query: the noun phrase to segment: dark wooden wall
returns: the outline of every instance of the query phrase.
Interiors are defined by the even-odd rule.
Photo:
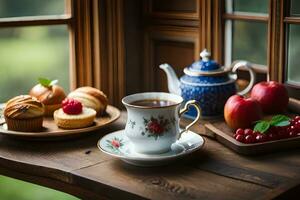
[[[143,30],[142,23],[143,25],[142,14],[142,0],[126,0],[126,2],[124,5],[124,23],[125,57],[125,66],[126,70],[124,70],[125,74],[126,84],[126,94],[131,94],[136,93],[142,91],[142,80],[141,76],[143,72],[143,68],[142,64],[143,58],[143,40],[142,42],[143,34]]]
[[[163,63],[169,63],[175,70],[178,76],[183,75],[183,68],[192,63],[193,61],[198,59],[200,50],[200,35],[199,26],[200,22],[199,7],[199,0],[189,0],[185,1],[179,0],[144,0],[143,8],[144,26],[144,81],[145,79],[144,89],[150,91],[167,91],[167,82],[165,73],[158,66]]]
[[[126,93],[129,94],[141,91],[167,91],[167,82],[165,74],[159,69],[159,65],[163,63],[168,63],[173,66],[179,77],[183,74],[183,68],[187,66],[199,58],[200,46],[200,11],[199,0],[142,0],[127,0],[125,4],[125,10],[124,14],[125,24],[125,35],[126,79]]]

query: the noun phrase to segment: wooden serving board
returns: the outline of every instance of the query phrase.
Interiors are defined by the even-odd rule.
[[[210,137],[214,138],[219,142],[240,154],[249,155],[258,155],[262,153],[270,153],[276,151],[280,151],[300,147],[300,136],[292,138],[283,139],[261,143],[248,144],[242,143],[238,141],[233,138],[233,131],[229,128],[223,118],[217,121],[205,123],[205,134]]]
[[[106,114],[104,116],[95,118],[93,125],[85,128],[73,129],[62,129],[58,127],[55,123],[53,118],[49,117],[48,118],[44,118],[43,123],[43,130],[39,132],[27,132],[15,131],[7,130],[7,128],[6,123],[3,123],[0,127],[0,134],[2,134],[8,136],[22,139],[39,140],[48,140],[67,139],[79,136],[97,130],[106,126],[110,124],[116,120],[120,117],[120,110],[112,106],[108,105],[106,110]]]

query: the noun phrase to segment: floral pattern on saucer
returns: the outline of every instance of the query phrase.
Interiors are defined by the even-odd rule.
[[[121,153],[120,150],[121,147],[124,146],[123,139],[119,139],[118,137],[114,137],[114,138],[110,140],[106,140],[106,147],[107,147],[113,151],[114,152],[119,154]]]

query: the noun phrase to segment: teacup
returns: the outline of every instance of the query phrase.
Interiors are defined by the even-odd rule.
[[[187,102],[182,109],[180,109],[183,99],[182,97],[174,94],[159,92],[148,92],[146,93],[139,93],[127,96],[122,99],[122,103],[125,105],[128,115],[125,131],[126,135],[132,144],[135,152],[146,154],[160,154],[169,151],[172,144],[180,138],[182,133],[188,130],[191,126],[195,124],[200,117],[200,108],[194,99]],[[191,123],[182,130],[179,127],[179,120],[183,113],[189,110],[189,106],[194,106],[197,111],[197,116],[192,123]]]

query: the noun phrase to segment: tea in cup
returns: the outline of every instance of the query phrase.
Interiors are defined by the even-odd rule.
[[[127,110],[128,116],[125,130],[125,134],[132,144],[135,152],[146,154],[158,154],[166,152],[170,150],[172,144],[176,142],[180,138],[182,133],[186,131],[200,119],[200,108],[195,100],[191,100],[185,103],[184,107],[180,109],[183,99],[182,97],[174,94],[159,92],[149,92],[147,93],[139,93],[127,96],[122,99],[122,102],[125,106]],[[197,112],[197,115],[193,122],[191,123],[182,130],[179,127],[179,120],[183,113],[189,110],[189,106],[194,106]]]

